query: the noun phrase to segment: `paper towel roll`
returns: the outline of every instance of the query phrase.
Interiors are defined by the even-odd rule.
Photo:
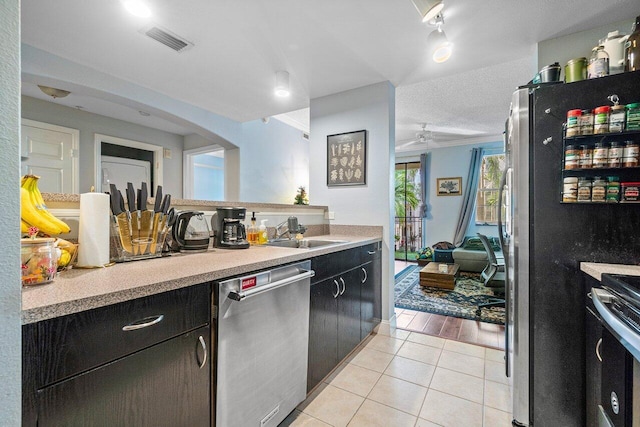
[[[78,240],[79,241],[78,254],[78,266],[85,267],[102,267],[109,263],[109,195],[100,193],[81,193],[80,200],[80,212]]]

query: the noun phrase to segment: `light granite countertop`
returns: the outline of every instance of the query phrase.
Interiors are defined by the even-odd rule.
[[[611,274],[618,274],[625,275],[640,276],[640,266],[636,265],[615,264],[584,262],[580,264],[580,270],[600,281],[602,274],[606,273]]]
[[[333,245],[308,249],[285,248],[270,246],[254,246],[243,250],[211,249],[205,253],[177,254],[166,257],[115,264],[111,267],[92,269],[72,269],[59,274],[52,283],[38,286],[23,287],[22,296],[22,323],[26,324],[61,316],[201,283],[218,280],[301,260],[381,241],[381,236],[332,234],[312,238],[317,239],[344,240],[348,242]]]

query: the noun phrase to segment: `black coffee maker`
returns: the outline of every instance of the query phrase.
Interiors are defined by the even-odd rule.
[[[232,249],[244,249],[250,246],[247,240],[245,227],[242,223],[246,216],[246,209],[239,207],[225,207],[216,209],[216,213],[211,217],[211,224],[214,235],[214,247]]]

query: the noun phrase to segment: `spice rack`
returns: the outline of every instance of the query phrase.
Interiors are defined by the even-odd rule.
[[[619,177],[619,182],[640,182],[640,166],[630,167],[606,167],[588,168],[572,167],[568,169],[565,166],[567,146],[585,146],[591,149],[595,148],[596,144],[602,142],[606,143],[632,141],[640,145],[640,130],[630,130],[619,132],[606,133],[587,135],[566,136],[566,124],[563,130],[563,146],[562,177],[561,182],[564,183],[565,178],[572,177],[593,179],[599,176],[606,180],[608,176],[615,176]],[[560,198],[562,204],[595,204],[599,205],[606,204],[617,204],[610,202],[589,202],[585,201],[573,202],[563,201],[562,188]],[[636,203],[640,202],[632,202],[620,201],[619,204]]]

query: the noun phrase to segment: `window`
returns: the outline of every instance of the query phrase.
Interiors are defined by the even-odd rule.
[[[484,156],[482,161],[479,179],[476,203],[476,224],[497,224],[498,212],[498,198],[499,188],[502,172],[505,166],[505,157],[503,153],[498,155],[490,155]]]

